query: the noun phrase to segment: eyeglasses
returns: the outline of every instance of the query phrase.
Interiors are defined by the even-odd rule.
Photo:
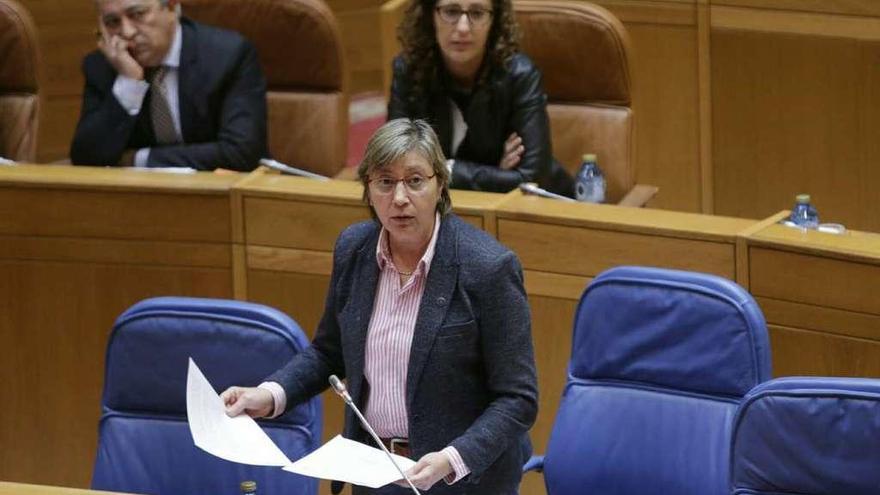
[[[463,9],[459,4],[450,4],[436,7],[436,11],[443,22],[454,25],[458,23],[462,15],[466,15],[470,24],[474,26],[484,27],[492,17],[493,11],[489,9],[479,8],[479,7],[467,10]]]
[[[369,186],[372,192],[376,194],[385,195],[390,194],[395,191],[398,183],[402,181],[406,189],[411,193],[419,193],[424,191],[428,185],[429,181],[437,175],[426,176],[415,174],[398,179],[385,176],[374,178],[369,180]]]

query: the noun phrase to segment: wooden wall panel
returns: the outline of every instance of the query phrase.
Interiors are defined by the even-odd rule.
[[[749,264],[750,268],[750,290],[752,295],[876,315],[880,315],[880,300],[877,296],[877,283],[880,279],[880,265],[860,263],[756,247],[750,250]],[[876,335],[880,340],[880,327]]]
[[[539,407],[536,422],[530,432],[535,455],[543,455],[546,451],[547,443],[566,381],[566,370],[571,346],[572,320],[577,300],[536,296],[529,294],[529,302],[532,319],[532,330],[539,385]],[[546,493],[542,476],[534,473],[524,476],[519,493],[534,495]]]
[[[731,279],[735,278],[735,256],[733,243],[727,243],[670,238],[654,235],[645,235],[605,230],[579,228],[499,219],[499,240],[518,254],[525,269],[546,272],[585,276],[594,276],[606,269],[622,264],[660,266],[714,273]],[[581,247],[564,251],[555,248],[563,245]],[[688,256],[681,256],[686,251]]]
[[[96,446],[106,340],[115,318],[129,306],[146,297],[165,295],[195,295],[207,297],[232,297],[231,277],[228,268],[194,268],[75,262],[0,260],[0,347],[9,351],[0,362],[0,374],[3,378],[5,420],[0,423],[0,445],[7,446],[0,453],[0,479],[68,486],[88,487]],[[16,446],[28,446],[25,456]]]
[[[880,305],[875,294],[880,279],[880,235],[849,231],[846,235],[834,235],[796,229],[772,224],[749,235],[747,257],[749,289],[762,309],[771,332],[771,343],[775,375],[792,375],[857,376],[880,377]]]
[[[880,146],[876,137],[880,129],[880,20],[862,20],[860,38],[840,36],[849,31],[853,20],[842,16],[794,14],[777,15],[773,21],[783,32],[767,32],[763,12],[713,9],[712,24],[719,26],[712,31],[712,81],[715,213],[728,215],[762,217],[792,205],[795,193],[810,193],[823,221],[841,222],[854,229],[880,231],[880,218],[875,213],[880,194],[874,185],[880,182]],[[814,31],[824,29],[831,35],[824,36]]]
[[[246,239],[249,244],[290,247],[313,250],[332,251],[336,239],[345,227],[368,218],[369,214],[366,205],[332,205],[316,202],[295,202],[272,199],[245,197],[245,223]]]
[[[95,32],[97,17],[93,2],[84,2],[80,0],[20,0],[33,16],[38,30],[39,42],[42,58],[41,90],[42,100],[37,159],[42,163],[67,157],[79,111],[83,82],[80,66],[84,55],[95,48]]]
[[[37,160],[44,163],[68,159],[71,144],[81,108],[81,89],[77,89],[77,94],[67,95],[48,95],[41,100],[40,123],[38,138],[38,149]]]
[[[123,192],[20,189],[4,189],[0,199],[0,233],[27,234],[47,236],[72,236],[129,239],[145,239],[225,242],[230,238],[229,201],[223,196],[200,196],[173,194],[132,194]],[[182,214],[190,211],[201,211],[199,215]]]
[[[651,202],[651,207],[696,212],[701,211],[699,149],[698,54],[695,2],[600,1],[594,2],[605,7],[623,21],[632,41],[633,58],[631,62],[636,130],[636,183],[657,185],[661,190]]]
[[[875,0],[711,0],[712,5],[719,5],[749,7],[761,9],[771,9],[823,13],[847,14],[857,16],[880,16],[880,4]]]
[[[378,91],[382,89],[383,68],[381,62],[380,17],[378,12],[382,2],[376,1],[372,5],[354,10],[334,10],[342,34],[350,85],[350,93],[355,94],[365,92]]]
[[[880,378],[880,341],[836,336],[823,333],[785,327],[769,324],[774,376],[808,375],[861,377]]]

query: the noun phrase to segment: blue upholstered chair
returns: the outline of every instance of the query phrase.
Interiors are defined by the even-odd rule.
[[[731,493],[738,495],[880,495],[880,380],[852,378],[790,377],[773,380],[758,386],[747,395],[735,418],[731,454]]]
[[[703,274],[654,268],[620,267],[603,272],[586,288],[576,312],[568,380],[544,458],[532,458],[525,469],[543,469],[549,495],[657,495],[722,495],[728,491],[728,456],[732,420],[741,398],[754,386],[771,377],[768,337],[764,319],[751,295],[730,280]]]
[[[131,307],[117,319],[108,343],[97,454],[91,488],[154,495],[208,494],[213,495],[237,495],[242,480],[255,480],[261,493],[292,495],[317,493],[317,481],[286,472],[276,467],[259,467],[236,464],[212,456],[195,447],[187,424],[185,392],[188,358],[192,357],[205,375],[219,392],[232,385],[257,385],[263,378],[289,360],[308,344],[299,326],[282,312],[257,304],[234,301],[172,297],[145,300]],[[262,421],[262,427],[287,456],[294,460],[320,445],[322,408],[318,397],[273,420]]]

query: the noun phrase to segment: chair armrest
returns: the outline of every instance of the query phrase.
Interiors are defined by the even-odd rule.
[[[532,456],[525,464],[523,467],[523,472],[524,474],[530,471],[543,472],[544,462],[545,456]]]
[[[650,185],[636,184],[630,191],[626,193],[622,199],[618,202],[618,206],[637,207],[643,207],[656,195],[659,190],[658,187]]]

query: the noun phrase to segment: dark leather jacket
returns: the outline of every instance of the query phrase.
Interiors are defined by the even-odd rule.
[[[525,54],[519,53],[512,58],[505,70],[497,70],[490,74],[484,84],[477,86],[471,94],[469,104],[462,113],[468,128],[465,136],[455,155],[451,154],[453,134],[449,83],[442,80],[433,82],[424,96],[413,98],[411,85],[404,60],[400,55],[394,60],[391,93],[388,109],[388,119],[407,117],[427,120],[437,133],[445,155],[455,159],[451,188],[501,192],[508,192],[523,182],[536,182],[543,187],[563,194],[572,195],[572,179],[553,158],[546,104],[547,98],[542,88],[540,71]],[[525,150],[517,167],[508,171],[499,168],[505,141],[512,132],[516,132],[522,139]]]

